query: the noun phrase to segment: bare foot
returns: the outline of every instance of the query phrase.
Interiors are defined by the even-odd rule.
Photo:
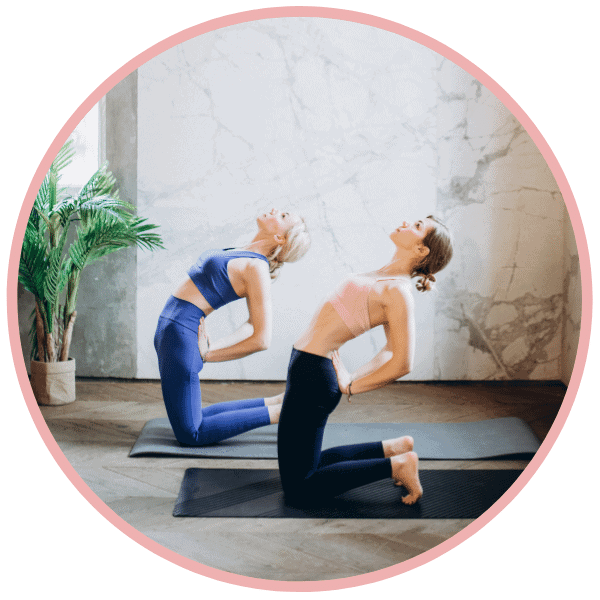
[[[264,398],[265,405],[268,406],[279,404],[283,402],[284,393],[272,397]]]
[[[414,446],[414,441],[412,437],[407,435],[402,437],[383,441],[384,457],[388,458],[408,452],[412,451]]]
[[[418,465],[418,455],[412,451],[401,455],[391,457],[392,469],[392,477],[396,485],[405,487],[408,491],[408,495],[402,497],[402,502],[408,505],[414,504],[423,494],[423,490],[419,480]]]
[[[275,424],[279,422],[280,415],[282,406],[282,404],[278,404],[274,405],[271,405],[267,406],[269,413],[270,418],[270,422],[271,424]]]

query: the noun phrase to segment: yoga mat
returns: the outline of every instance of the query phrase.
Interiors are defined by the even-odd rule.
[[[380,441],[410,434],[415,440],[415,450],[421,459],[467,460],[504,457],[519,458],[531,458],[540,446],[540,442],[531,429],[523,420],[512,417],[473,422],[459,423],[356,423],[349,424],[331,423],[326,426],[323,444],[323,448],[362,442]],[[167,418],[148,420],[128,456],[162,455],[199,458],[242,458],[277,459],[277,425],[271,425],[253,430],[210,446],[198,447],[182,446],[175,438]]]
[[[174,517],[306,518],[453,519],[476,519],[495,503],[516,480],[522,471],[518,470],[421,470],[420,478],[424,491],[423,497],[414,505],[408,506],[401,502],[401,497],[406,494],[406,489],[394,485],[391,479],[382,480],[344,493],[318,507],[300,507],[287,505],[282,494],[278,470],[204,469],[191,468],[186,470],[173,513]]]

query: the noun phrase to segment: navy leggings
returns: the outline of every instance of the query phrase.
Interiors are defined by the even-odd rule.
[[[278,459],[282,486],[287,500],[299,504],[311,504],[340,494],[348,490],[379,480],[391,477],[392,471],[390,458],[384,458],[383,446],[381,442],[347,445],[321,450],[323,435],[328,417],[338,404],[341,397],[336,374],[331,360],[320,356],[293,349],[289,365],[286,389],[278,429]]]
[[[204,316],[204,312],[191,303],[171,296],[167,302],[160,316],[154,340],[154,344],[158,357],[162,391],[168,417],[177,440],[182,444],[192,446],[200,446],[214,443],[271,423],[269,413],[263,398],[227,402],[202,408],[200,384],[198,375],[204,365],[198,347],[198,329],[200,318]]]

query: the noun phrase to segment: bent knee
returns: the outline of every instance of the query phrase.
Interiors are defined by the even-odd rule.
[[[202,444],[199,441],[198,433],[198,429],[191,426],[181,426],[175,427],[173,429],[175,437],[180,444],[187,446],[198,446]]]
[[[281,478],[282,488],[286,500],[297,502],[302,501],[312,495],[309,482],[303,477],[291,476]]]

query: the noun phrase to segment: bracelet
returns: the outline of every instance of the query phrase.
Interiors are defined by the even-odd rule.
[[[351,384],[352,386],[353,381],[351,381],[348,386],[348,402],[350,402],[350,398],[352,395],[351,388]]]

